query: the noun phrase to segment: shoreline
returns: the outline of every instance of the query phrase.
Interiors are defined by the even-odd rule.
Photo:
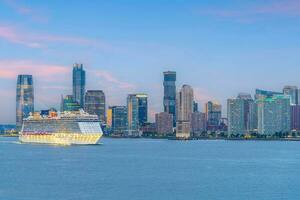
[[[204,137],[198,138],[187,138],[187,139],[171,137],[131,137],[107,136],[103,136],[103,138],[122,139],[151,139],[155,140],[159,139],[168,140],[189,141],[202,140],[211,140],[238,141],[300,141],[300,137],[281,138],[227,138],[223,137],[215,138]],[[14,134],[0,134],[0,137],[19,137],[18,135]]]

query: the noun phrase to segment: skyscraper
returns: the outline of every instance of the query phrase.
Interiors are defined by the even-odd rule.
[[[291,121],[290,98],[289,96],[279,95],[274,95],[271,97],[265,97],[267,98],[257,100],[258,114],[258,133],[261,134],[268,135],[272,135],[276,133],[277,132],[288,132],[290,131]]]
[[[112,121],[111,125],[112,131],[114,134],[123,134],[126,132],[127,128],[127,107],[125,106],[112,106],[108,108],[111,109],[112,117]]]
[[[297,86],[285,86],[283,89],[283,94],[286,95],[290,96],[290,101],[291,105],[295,105],[298,104],[298,90]]]
[[[85,95],[84,108],[85,111],[90,114],[96,114],[99,118],[102,123],[105,123],[106,121],[106,111],[105,96],[104,92],[101,90],[88,90]]]
[[[85,107],[84,106],[84,102],[85,86],[86,80],[85,82],[86,77],[85,70],[84,72],[83,66],[84,65],[75,63],[73,66],[73,96],[74,100],[80,104],[81,108]]]
[[[251,111],[252,107],[252,105],[254,101],[251,96],[250,94],[246,93],[239,93],[237,99],[241,99],[243,102],[244,106],[243,111],[244,109],[244,117],[243,115],[244,123],[244,130],[248,132],[253,130],[252,128],[254,125],[250,123],[254,123],[253,122],[252,120],[253,116],[251,116],[253,111]]]
[[[147,122],[148,120],[148,98],[147,94],[136,94],[136,96],[138,100],[138,116],[139,126],[141,126]]]
[[[20,129],[22,125],[23,119],[24,118],[28,118],[29,114],[34,112],[34,95],[33,80],[32,75],[18,75],[17,81],[16,96],[16,123],[17,129]]]
[[[173,125],[175,128],[176,122],[176,72],[172,71],[167,71],[165,72],[164,73],[164,80],[163,84],[164,88],[164,97],[163,101],[164,107],[164,111],[173,115]]]
[[[162,113],[157,113],[155,116],[155,120],[156,130],[158,134],[158,135],[162,135],[165,136],[173,133],[173,115],[169,113],[165,112],[160,112]]]
[[[211,131],[215,131],[219,129],[220,122],[222,113],[221,112],[222,108],[221,105],[216,102],[215,102],[210,101],[206,103],[206,107],[205,112],[206,110],[207,129]]]
[[[237,135],[244,134],[246,125],[245,124],[245,100],[240,98],[235,98],[237,99],[228,99],[227,102],[227,106],[228,126],[228,134],[231,135]]]
[[[205,113],[200,112],[196,111],[198,112],[194,112],[192,113],[191,124],[191,129],[194,136],[198,136],[204,131],[206,131],[206,120]]]
[[[291,129],[293,130],[300,131],[300,105],[291,105]]]
[[[183,85],[181,89],[177,94],[176,101],[176,115],[177,119],[176,130],[176,137],[181,138],[188,138],[192,135],[190,135],[191,129],[191,119],[193,111],[193,103],[194,99],[193,90],[190,85]]]
[[[128,134],[130,136],[136,136],[140,133],[138,133],[139,123],[139,102],[137,97],[136,94],[129,94],[127,97],[127,116]]]

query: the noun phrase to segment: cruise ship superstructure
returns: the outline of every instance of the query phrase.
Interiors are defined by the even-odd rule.
[[[23,120],[23,125],[19,136],[19,140],[24,143],[33,143],[56,144],[64,145],[81,144],[97,144],[103,134],[100,124],[100,122],[97,115],[92,115],[88,114],[81,110],[81,111],[76,112],[50,113],[49,116],[43,116],[38,114],[34,114]]]

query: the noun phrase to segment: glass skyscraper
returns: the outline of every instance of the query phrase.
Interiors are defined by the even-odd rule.
[[[245,100],[240,98],[235,98],[237,99],[229,99],[227,100],[227,104],[228,128],[228,134],[231,135],[235,135],[244,134],[246,125],[245,124]]]
[[[163,101],[164,107],[164,111],[173,115],[173,125],[175,128],[176,124],[176,83],[176,72],[172,71],[168,71],[164,72],[164,80],[163,84],[164,88],[164,97]]]
[[[298,104],[298,90],[297,86],[285,86],[283,89],[283,94],[286,95],[290,96],[290,101],[291,105],[295,105]]]
[[[271,97],[265,97],[267,98],[257,100],[258,114],[258,132],[259,134],[270,135],[281,132],[283,133],[285,132],[289,132],[291,129],[291,117],[290,98],[289,96],[279,95],[274,95]]]
[[[84,101],[85,87],[85,83],[86,75],[82,64],[77,64],[76,62],[73,66],[73,96],[74,100],[80,104],[81,108],[85,107],[84,106]]]
[[[206,107],[205,112],[206,110],[207,129],[213,131],[215,131],[219,129],[222,113],[222,107],[219,103],[210,101],[206,103]]]
[[[145,94],[136,94],[136,96],[138,99],[138,116],[139,126],[141,126],[146,123],[147,123],[148,119],[148,96]]]
[[[106,119],[106,112],[105,99],[105,95],[103,91],[101,90],[88,90],[85,95],[84,109],[87,113],[92,114],[96,114],[99,118],[102,123],[105,123]]]
[[[127,98],[127,109],[128,131],[128,135],[132,136],[134,135],[138,135],[139,119],[139,104],[138,99],[136,95],[137,94],[129,94]]]
[[[20,129],[22,125],[23,119],[24,118],[28,118],[29,114],[34,112],[34,96],[33,79],[32,75],[18,75],[17,81],[16,96],[16,123],[17,129]]]
[[[111,124],[112,132],[115,134],[124,134],[127,129],[127,107],[125,106],[113,106],[108,108],[111,110],[111,116],[112,114]]]

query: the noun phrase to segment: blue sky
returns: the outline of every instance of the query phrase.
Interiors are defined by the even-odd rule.
[[[35,101],[36,109],[42,109],[54,106],[59,108],[60,94],[71,94],[71,76],[72,64],[76,62],[83,63],[88,75],[87,89],[102,89],[107,95],[107,105],[126,105],[126,94],[134,92],[145,92],[149,94],[150,119],[153,119],[154,113],[162,110],[162,72],[166,70],[177,70],[178,88],[183,84],[189,84],[195,89],[195,97],[202,109],[205,102],[209,100],[216,100],[223,104],[225,114],[226,108],[226,99],[236,96],[238,92],[248,92],[253,94],[255,87],[273,90],[281,90],[284,85],[300,85],[300,63],[299,59],[300,41],[300,2],[296,0],[271,0],[259,1],[255,0],[181,1],[154,0],[150,1],[75,1],[64,3],[58,0],[44,1],[26,1],[0,0],[0,123],[15,123],[15,97],[16,75],[20,73],[33,74],[35,87]]]

